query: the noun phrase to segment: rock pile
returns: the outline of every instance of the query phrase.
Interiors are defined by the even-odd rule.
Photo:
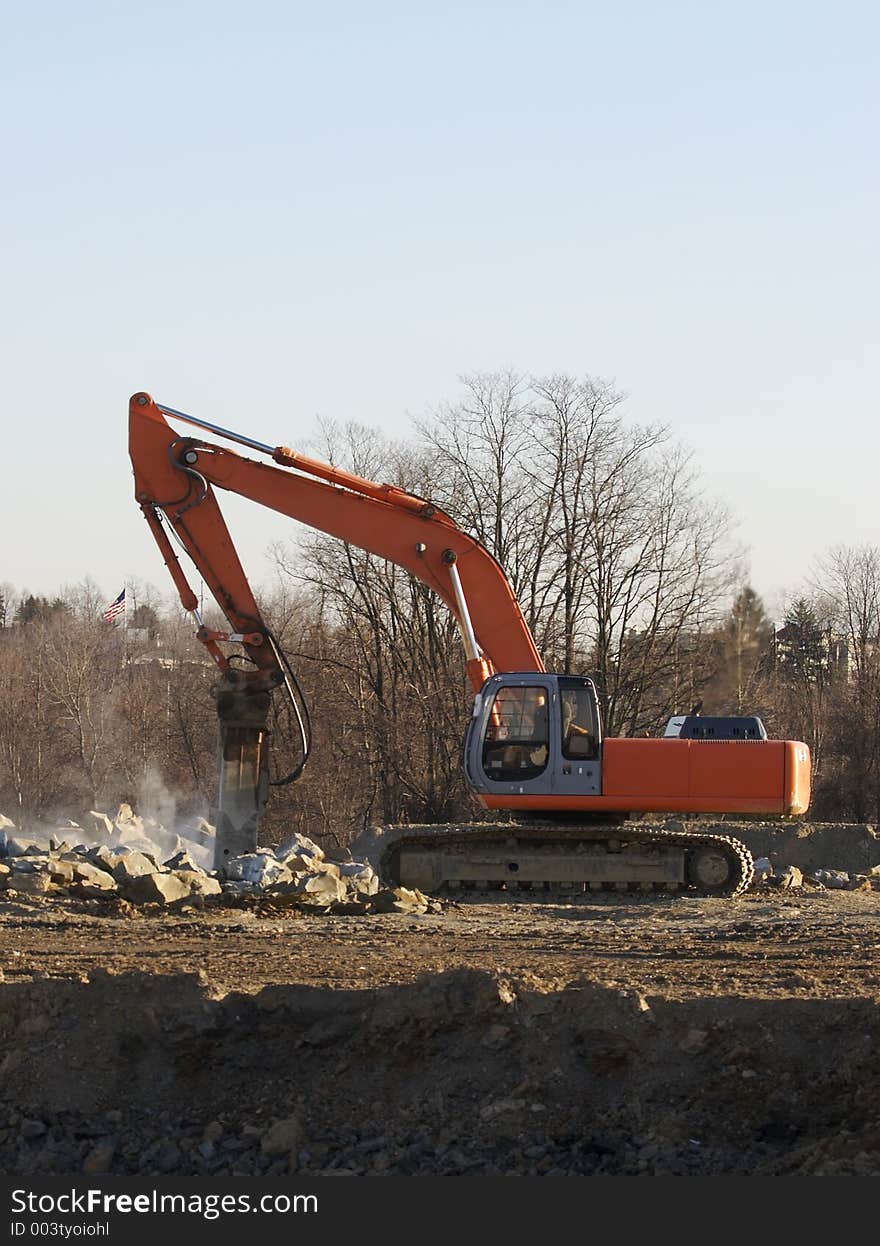
[[[775,887],[779,889],[793,889],[807,887],[822,889],[863,890],[880,890],[880,864],[863,873],[824,868],[805,872],[793,864],[775,868],[767,857],[754,860],[754,887]]]
[[[174,906],[248,903],[255,898],[270,905],[298,907],[306,911],[351,915],[387,912],[410,914],[442,911],[439,902],[413,889],[381,887],[376,862],[389,832],[378,828],[353,844],[359,859],[330,860],[314,841],[297,832],[273,849],[267,847],[226,860],[218,870],[214,866],[215,829],[202,818],[171,832],[152,818],[137,816],[127,804],[121,805],[114,817],[92,810],[81,825],[69,820],[39,835],[21,833],[10,819],[0,814],[0,893],[20,897],[48,897],[66,894],[84,900],[122,900],[134,905]],[[843,827],[835,838],[828,829],[794,825],[784,841],[777,836],[768,855],[760,855],[761,836],[750,833],[741,836],[755,857],[753,888],[880,890],[880,866],[866,863],[880,854],[874,827],[861,827],[862,837],[856,840]],[[830,868],[825,853],[835,844],[848,848],[849,856],[830,857],[848,869]],[[805,858],[803,846],[818,835],[818,844]],[[682,824],[670,819],[666,829],[682,829]],[[719,829],[738,831],[721,823]]]
[[[122,900],[135,905],[190,906],[200,908],[212,903],[235,903],[243,897],[257,897],[271,903],[336,914],[361,915],[378,912],[423,913],[440,906],[413,889],[381,887],[378,875],[367,862],[327,860],[321,847],[303,835],[294,834],[276,848],[262,848],[227,860],[219,870],[209,867],[213,859],[213,828],[202,819],[189,835],[172,834],[154,821],[136,816],[127,804],[121,806],[114,819],[98,811],[90,813],[91,827],[68,822],[53,833],[35,837],[19,833],[9,818],[0,819],[0,886],[9,898],[66,895],[88,900]]]

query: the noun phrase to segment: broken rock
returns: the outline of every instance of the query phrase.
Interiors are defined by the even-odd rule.
[[[287,857],[300,856],[309,859],[311,864],[323,860],[325,855],[321,847],[307,837],[298,833],[296,833],[283,841],[275,850],[275,856],[281,861],[287,861]]]
[[[90,830],[101,839],[109,839],[112,834],[114,828],[113,823],[109,817],[104,813],[96,810],[89,810],[88,817],[93,820],[93,824]]]
[[[183,831],[183,835],[187,839],[202,847],[213,848],[216,836],[216,828],[203,817],[198,817],[193,824]]]
[[[116,891],[117,885],[113,877],[104,869],[86,860],[71,863],[74,874],[74,883],[81,894],[92,898],[99,895]]]
[[[319,904],[330,904],[345,899],[346,893],[345,885],[335,871],[323,870],[313,872],[309,874],[298,876],[295,886],[297,892],[301,893],[309,902]]]
[[[199,871],[187,870],[176,870],[172,872],[189,890],[190,895],[208,897],[222,894],[222,887],[220,881]]]
[[[364,916],[370,913],[370,909],[367,896],[361,896],[355,899],[349,899],[332,903],[329,907],[329,912],[335,915],[354,916]]]
[[[847,889],[853,891],[870,891],[874,889],[872,885],[873,880],[869,876],[861,874],[852,874]]]
[[[17,857],[26,855],[29,851],[34,850],[41,853],[45,851],[45,848],[40,846],[33,840],[20,837],[13,837],[7,836],[5,842],[6,857]]]
[[[418,890],[401,887],[380,889],[372,898],[371,907],[374,912],[396,912],[412,914],[426,913],[428,908],[428,899]]]
[[[112,868],[112,874],[117,883],[123,884],[139,877],[156,873],[157,869],[155,862],[143,853],[135,850],[116,854]]]
[[[161,905],[171,904],[190,895],[190,886],[173,873],[153,873],[155,874],[142,875],[128,881],[123,887],[123,896],[134,903],[157,903]]]
[[[761,885],[767,883],[773,877],[773,868],[769,859],[765,857],[755,859],[753,864],[754,870],[754,885]]]
[[[112,874],[113,869],[118,859],[118,853],[104,844],[100,844],[87,849],[85,855],[93,864]]]
[[[54,857],[50,860],[49,869],[50,876],[53,882],[63,885],[70,885],[75,879],[75,865],[71,862]]]
[[[235,882],[247,882],[264,888],[279,883],[291,881],[293,876],[286,865],[267,852],[244,854],[226,861],[223,867],[223,873],[227,880]]]
[[[11,870],[15,875],[48,872],[50,865],[50,857],[46,855],[28,855],[15,858],[10,861]]]
[[[10,875],[8,886],[17,892],[28,895],[44,895],[54,887],[49,872],[30,873],[16,872]]]
[[[350,862],[338,865],[340,876],[350,882],[356,892],[362,895],[371,896],[375,895],[379,889],[379,877],[368,863]]]
[[[812,872],[809,877],[814,881],[821,883],[824,887],[842,889],[849,887],[850,877],[846,872],[833,869],[819,869]]]

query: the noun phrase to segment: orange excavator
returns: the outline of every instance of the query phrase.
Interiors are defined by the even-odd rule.
[[[216,490],[226,489],[403,567],[441,596],[460,625],[474,701],[465,743],[464,769],[470,787],[486,810],[506,812],[511,820],[406,830],[390,837],[381,868],[388,881],[429,891],[466,886],[688,887],[702,894],[735,895],[750,883],[754,866],[745,845],[728,835],[630,821],[637,814],[726,814],[788,816],[806,812],[810,797],[810,754],[803,742],[769,740],[759,718],[675,717],[662,738],[604,738],[596,687],[585,675],[547,673],[506,575],[492,555],[433,503],[391,485],[375,483],[281,446],[273,447],[156,402],[139,392],[130,399],[129,442],[137,498],[186,610],[195,615],[197,635],[220,671],[215,691],[220,728],[220,774],[215,865],[256,847],[259,819],[268,798],[268,718],[273,692],[286,696],[299,726],[303,755],[286,782],[300,774],[309,750],[308,714],[290,665],[261,615],[217,501]],[[170,538],[189,555],[230,625],[229,633],[207,629]],[[256,461],[230,448],[174,431],[169,418],[247,448],[271,461]]]

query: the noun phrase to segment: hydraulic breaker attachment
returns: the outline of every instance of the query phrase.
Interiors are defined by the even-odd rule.
[[[241,671],[229,667],[214,688],[219,724],[219,793],[216,821],[214,868],[219,870],[229,858],[256,850],[260,815],[264,812],[269,793],[268,748],[269,732],[267,722],[271,701],[270,692],[283,678],[278,672]]]

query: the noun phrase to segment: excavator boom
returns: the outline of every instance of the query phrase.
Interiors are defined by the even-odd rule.
[[[162,528],[156,513],[161,511],[192,558],[235,632],[261,631],[258,609],[215,497],[214,488],[226,489],[404,567],[443,598],[463,630],[472,685],[476,692],[494,670],[545,670],[533,639],[504,572],[492,555],[438,507],[391,485],[379,485],[287,449],[270,446],[197,422],[271,456],[275,464],[256,462],[226,448],[178,435],[164,417],[193,420],[140,392],[130,401],[129,440],[137,496],[155,536]],[[196,603],[170,564],[185,607],[191,611]],[[272,660],[257,647],[244,646],[258,667]],[[162,546],[167,559],[174,556],[170,546]]]

